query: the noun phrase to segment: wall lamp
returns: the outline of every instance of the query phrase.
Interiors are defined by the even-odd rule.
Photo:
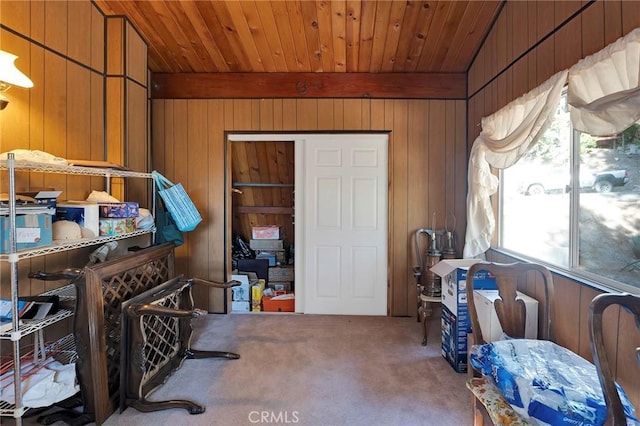
[[[0,110],[5,109],[10,100],[3,94],[13,86],[17,86],[25,88],[29,88],[33,87],[33,82],[15,66],[14,62],[18,57],[0,49]]]

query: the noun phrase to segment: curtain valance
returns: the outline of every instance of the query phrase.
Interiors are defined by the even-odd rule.
[[[596,136],[604,136],[619,133],[640,119],[640,27],[598,52],[581,60],[569,70],[567,100],[571,107],[570,111],[572,124],[575,129]]]
[[[540,86],[510,103],[492,115],[482,119],[482,130],[473,145],[469,160],[468,170],[467,225],[463,258],[475,257],[485,252],[489,247],[495,228],[495,221],[490,196],[496,192],[498,187],[498,179],[491,172],[491,166],[498,168],[506,168],[512,165],[533,145],[548,126],[553,113],[558,104],[567,76],[566,70],[553,76]]]

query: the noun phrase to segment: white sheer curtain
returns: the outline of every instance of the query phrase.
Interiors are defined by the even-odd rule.
[[[567,100],[571,107],[570,113],[573,128],[597,136],[603,136],[619,133],[640,119],[640,27],[598,52],[581,60],[569,70]]]
[[[482,131],[474,142],[469,160],[468,170],[467,225],[463,258],[476,257],[484,253],[489,247],[495,228],[495,221],[490,196],[496,192],[498,187],[498,178],[491,173],[491,166],[498,168],[506,168],[512,165],[534,144],[549,125],[551,116],[559,103],[563,87],[566,81],[568,72],[566,70],[556,74],[540,86],[510,103],[492,115],[482,119]]]

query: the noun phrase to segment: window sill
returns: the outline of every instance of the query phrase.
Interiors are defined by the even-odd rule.
[[[541,264],[545,266],[554,274],[576,283],[602,292],[611,293],[625,292],[640,295],[640,288],[617,282],[604,279],[600,280],[582,275],[557,266],[546,263],[538,259],[529,258],[525,256],[507,250],[491,247],[488,252],[510,257],[516,261],[529,262],[533,262]]]

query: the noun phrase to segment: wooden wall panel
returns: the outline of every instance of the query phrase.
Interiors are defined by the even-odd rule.
[[[390,204],[389,228],[390,276],[389,315],[415,315],[415,287],[410,271],[414,263],[411,241],[415,229],[429,225],[431,211],[436,208],[439,227],[443,225],[448,202],[455,211],[460,231],[464,222],[464,210],[457,198],[449,198],[447,188],[458,194],[465,193],[466,178],[456,179],[454,185],[446,184],[448,156],[454,156],[455,173],[466,173],[466,151],[464,112],[464,101],[390,100],[259,100],[227,99],[193,103],[185,110],[179,100],[154,100],[152,111],[154,153],[160,149],[165,155],[153,154],[153,167],[164,172],[171,179],[181,181],[190,193],[204,190],[209,196],[207,203],[217,206],[213,221],[190,234],[185,248],[178,248],[193,253],[202,250],[217,254],[209,257],[208,279],[225,279],[222,258],[225,250],[230,247],[231,239],[225,233],[222,210],[230,187],[225,188],[223,163],[209,169],[209,177],[205,187],[179,172],[178,165],[183,165],[182,156],[200,155],[204,148],[200,140],[207,138],[209,157],[219,163],[225,155],[224,131],[250,132],[271,129],[284,131],[354,130],[358,131],[387,130],[391,131],[389,148]],[[261,152],[268,156],[268,148],[232,143],[227,154],[231,161],[240,161],[249,148],[255,150],[248,158]],[[214,311],[222,306],[214,292],[210,292],[209,309]],[[182,263],[179,268],[186,274],[192,273],[192,265]],[[199,128],[197,133],[176,129],[183,128]],[[246,173],[251,174],[250,162],[243,166]],[[245,151],[242,156],[233,153],[236,148]],[[202,121],[209,123],[204,135]],[[255,194],[243,188],[245,195]],[[164,122],[163,126],[156,124],[160,119]]]
[[[83,64],[91,64],[91,59],[92,29],[91,25],[77,25],[77,23],[86,22],[91,22],[92,10],[94,9],[89,2],[68,2],[67,21],[72,24],[67,28],[68,50],[68,56]]]
[[[603,24],[604,28],[605,38],[603,46],[614,42],[623,35],[621,17],[622,19],[622,4],[626,3],[622,1],[604,1],[604,20]],[[628,17],[637,22],[637,15],[634,17]],[[637,23],[634,28],[638,26]]]
[[[103,15],[97,8],[93,7],[91,10],[91,60],[90,64],[93,69],[102,72],[104,71],[105,45],[105,20]],[[99,98],[103,100],[103,97]]]
[[[396,115],[397,122],[393,126],[400,124],[407,135],[406,143],[402,144],[397,138],[393,141],[398,144],[395,159],[395,161],[407,162],[405,171],[394,170],[394,179],[398,180],[398,186],[394,185],[393,190],[399,190],[401,197],[406,205],[406,210],[402,208],[395,212],[395,208],[398,204],[394,203],[394,225],[399,225],[406,229],[404,233],[396,236],[403,244],[402,249],[394,253],[394,259],[403,258],[397,256],[405,256],[411,262],[404,262],[403,269],[395,273],[402,279],[397,284],[404,283],[392,292],[394,304],[392,308],[397,310],[407,305],[409,293],[416,295],[416,288],[409,288],[412,283],[414,287],[416,282],[412,282],[411,270],[406,263],[410,265],[416,264],[413,248],[413,238],[416,228],[431,228],[432,207],[435,203],[430,203],[430,187],[436,188],[427,178],[432,173],[428,140],[430,104],[426,102],[408,100],[406,115]],[[406,191],[399,187],[402,181],[406,182]]]
[[[67,71],[67,61],[62,57],[45,50],[44,61],[44,65],[46,72],[46,80],[58,82],[55,84],[45,84],[44,89],[44,105],[43,151],[66,159],[67,151],[66,143],[67,139],[67,87],[68,83],[66,75]],[[60,174],[44,174],[44,186],[58,189],[62,188],[66,189],[66,182],[67,176]]]
[[[620,36],[622,36],[630,32],[639,26],[638,21],[638,16],[640,16],[640,2],[624,1],[620,3],[621,8],[622,30]]]
[[[446,186],[445,184],[446,168],[445,154],[446,150],[446,102],[441,104],[434,104],[429,110],[427,126],[428,128],[428,134],[425,140],[428,150],[428,157],[426,163],[428,170],[427,180],[428,190],[428,212],[435,213],[436,221],[436,227],[441,228],[445,226],[445,218],[447,214],[446,205]],[[428,223],[432,223],[429,219]]]
[[[189,156],[201,153],[191,152],[189,136],[188,100],[179,100],[174,105],[173,112],[175,121],[173,131],[174,144],[171,148],[171,156],[173,169],[173,173],[170,179],[174,182],[179,182],[183,184],[185,188],[190,188],[188,177],[189,177]],[[191,240],[196,233],[184,233],[185,241],[185,245],[176,248],[175,266],[177,271],[188,271],[188,258],[190,250]]]
[[[91,118],[90,134],[88,142],[91,146],[89,159],[94,160],[105,160],[105,129],[104,120],[105,108],[104,101],[105,95],[104,80],[101,74],[91,73],[91,81],[90,102]],[[105,190],[105,180],[99,177],[90,178],[91,184],[91,188],[95,190]]]
[[[125,74],[125,27],[125,20],[120,17],[106,17],[106,71],[107,75],[116,75],[121,76]]]
[[[468,77],[471,95],[468,101],[469,145],[480,130],[474,123],[480,123],[482,117],[489,115],[515,98],[533,89],[557,72],[570,66],[583,57],[598,51],[640,25],[639,5],[635,2],[599,0],[595,2],[507,2],[503,11],[514,20],[509,27],[512,32],[506,36],[513,38],[514,47],[526,45],[521,39],[524,25],[520,25],[526,16],[528,38],[523,56],[505,69],[495,69],[492,74],[487,74],[487,67],[483,60],[492,49],[490,45],[483,46],[477,61],[472,64]],[[552,326],[556,342],[591,360],[588,320],[588,308],[591,301],[599,291],[558,274],[554,274],[556,297],[555,321]],[[605,333],[607,346],[617,371],[617,377],[636,406],[640,398],[640,368],[628,368],[637,364],[633,358],[633,349],[640,344],[639,339],[629,320],[617,309],[605,314]],[[500,73],[511,77],[512,92],[510,96],[497,96],[497,102],[493,102],[495,86],[491,81]],[[487,259],[502,262],[508,262],[516,260],[506,255],[490,251]],[[583,11],[560,28],[555,28],[582,7]],[[498,84],[498,91],[505,90],[504,85]]]
[[[190,189],[190,196],[202,216],[203,220],[199,227],[210,227],[213,221],[209,205],[208,179],[203,179],[204,171],[208,169],[208,146],[207,142],[208,120],[207,100],[188,100],[187,104],[189,141],[190,148],[187,163],[187,179]],[[209,246],[206,233],[194,234],[190,242],[190,248],[188,256],[188,265],[190,276],[199,277],[208,277]],[[193,295],[194,301],[207,300],[209,289],[201,286],[195,286]]]
[[[604,40],[604,27],[602,24],[604,13],[604,2],[599,2],[590,7],[581,14],[581,23],[582,27],[579,32],[583,35],[580,39],[582,41],[581,52],[583,57],[590,55],[600,50],[605,43]]]
[[[139,83],[143,86],[147,87],[147,45],[140,35],[131,24],[127,21],[125,28],[125,32],[126,48],[124,57],[126,64],[126,73],[128,77]]]
[[[106,114],[109,125],[106,129],[106,144],[105,148],[106,156],[106,161],[117,164],[125,165],[125,159],[124,145],[125,141],[125,106],[124,102],[125,96],[125,82],[123,77],[106,77]],[[111,182],[111,194],[116,198],[123,201],[125,197],[124,181],[120,178],[114,178]]]
[[[91,134],[91,111],[85,104],[87,93],[91,93],[91,72],[73,63],[69,63],[67,69],[66,119],[66,126],[67,130],[65,158],[74,159],[85,159],[90,158],[91,150],[90,138]],[[91,180],[83,176],[66,175],[59,175],[67,179],[67,191],[61,195],[60,200],[85,200],[91,191]]]
[[[28,34],[32,40],[44,45],[45,36],[44,32],[45,24],[45,0],[38,0],[30,2],[26,1],[30,5],[31,30]]]
[[[391,213],[390,218],[390,245],[390,284],[395,283],[397,290],[391,285],[389,292],[389,314],[403,312],[411,316],[417,295],[415,285],[410,286],[409,275],[410,258],[411,254],[409,241],[414,231],[409,228],[408,217],[410,208],[415,204],[415,200],[409,201],[408,188],[413,183],[410,179],[415,177],[409,174],[409,165],[413,155],[409,155],[409,141],[410,130],[407,123],[409,112],[409,101],[392,101],[386,105],[390,118],[387,122],[391,125],[390,144],[390,160],[394,161],[389,166],[392,178],[389,195]],[[405,298],[401,297],[404,293],[402,286],[409,286]]]
[[[151,171],[149,149],[147,138],[147,89],[133,80],[128,79],[126,80],[125,118],[126,134],[125,147],[125,159],[124,163],[132,170],[147,172]],[[149,180],[141,179],[129,179],[126,183],[126,192],[125,199],[138,201],[141,207],[151,208],[150,197],[151,186]]]
[[[41,83],[45,81],[45,67],[44,63],[45,53],[44,49],[38,46],[32,45],[30,48],[30,69],[28,74],[34,83],[34,87],[28,90],[29,94],[28,113],[29,132],[28,137],[29,145],[30,149],[44,150],[44,142],[45,136],[43,131],[44,125],[44,89],[45,85]],[[34,173],[29,175],[29,186],[33,188],[44,187],[44,174],[38,173]],[[3,119],[7,109],[2,113]],[[10,118],[7,122],[14,122]]]
[[[68,7],[71,2],[63,1],[44,1],[44,15],[45,19],[44,32],[44,44],[53,50],[64,55],[68,55],[68,36],[69,26]]]
[[[17,65],[35,83],[32,89],[12,88],[7,94],[11,101],[8,107],[0,113],[0,152],[18,148],[44,151],[67,158],[104,159],[104,78],[93,62],[93,57],[103,58],[104,54],[104,19],[91,2],[39,1],[12,1],[2,3],[0,10],[0,21],[8,30],[0,29],[0,48],[18,55]],[[45,282],[26,278],[29,272],[37,270],[55,271],[67,267],[82,267],[88,260],[89,248],[31,259],[19,263],[19,289],[21,295],[35,294],[64,285],[65,281]],[[21,190],[51,187],[63,191],[60,198],[84,199],[91,189],[104,189],[103,179],[40,173],[17,173],[16,186]],[[45,338],[49,340],[70,331],[70,321],[45,329]],[[1,267],[2,280],[0,292],[4,295],[9,293],[8,265],[4,262]],[[0,192],[6,191],[6,180],[3,174],[0,178]]]
[[[22,34],[30,34],[30,26],[31,22],[30,14],[31,10],[29,2],[24,1],[16,2],[3,2],[0,11],[0,22],[5,25]]]

